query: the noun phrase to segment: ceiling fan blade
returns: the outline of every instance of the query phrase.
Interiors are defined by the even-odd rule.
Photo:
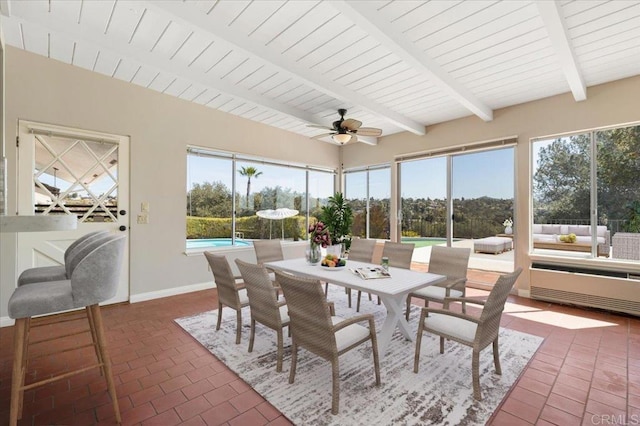
[[[359,121],[354,119],[346,119],[342,122],[341,127],[350,130],[355,130],[359,129],[362,124],[363,123]]]
[[[357,134],[363,136],[369,136],[376,137],[381,135],[382,134],[382,130],[377,128],[365,127],[364,128],[360,128],[357,130]]]
[[[318,135],[311,137],[311,139],[319,139],[324,137],[331,136],[335,134],[335,132],[331,132],[333,133],[326,133]]]
[[[333,128],[323,125],[308,124],[306,127],[312,128],[316,128],[329,130],[333,130]]]
[[[358,139],[356,134],[351,134],[351,139],[346,143],[353,143],[358,142]]]

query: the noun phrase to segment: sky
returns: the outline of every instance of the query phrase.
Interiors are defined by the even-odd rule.
[[[514,198],[514,148],[509,148],[458,155],[453,156],[452,164],[453,174],[453,198],[475,198],[486,196],[494,198],[507,199]],[[446,157],[435,157],[427,159],[405,162],[401,166],[401,177],[402,185],[401,194],[403,198],[423,198],[446,199]]]
[[[305,171],[301,169],[237,161],[237,171],[243,167],[254,166],[262,175],[251,179],[251,192],[258,192],[267,187],[272,188],[278,186],[291,189],[301,193],[305,192]],[[206,157],[188,156],[188,169],[187,186],[190,187],[194,183],[211,182],[222,181],[230,190],[232,185],[231,178],[232,171],[231,164],[229,160]],[[333,175],[316,172],[312,172],[309,184],[309,189],[312,194],[321,198],[327,198],[333,194],[333,185],[328,182],[333,182]],[[247,178],[237,172],[236,181],[237,192],[246,193]],[[325,179],[315,179],[319,176]]]
[[[485,196],[506,199],[513,198],[514,190],[514,148],[509,148],[458,155],[453,157],[453,198],[475,198]],[[446,157],[437,157],[428,159],[406,162],[401,164],[402,182],[402,197],[411,198],[433,198],[444,199],[446,195]],[[251,192],[258,192],[264,188],[277,186],[288,187],[300,192],[304,192],[304,172],[299,169],[251,163],[238,162],[238,170],[243,166],[253,166],[264,173],[257,178],[253,178],[251,184]],[[221,181],[231,188],[231,164],[229,160],[204,157],[189,156],[188,178],[186,183]],[[390,169],[369,171],[370,195],[376,198],[390,198]],[[347,187],[346,194],[348,198],[366,198],[366,189],[364,182],[365,173],[356,173],[347,175]],[[332,195],[333,188],[329,184],[312,180],[310,184],[310,192],[323,198]],[[238,174],[236,180],[239,191],[245,192],[246,178]]]

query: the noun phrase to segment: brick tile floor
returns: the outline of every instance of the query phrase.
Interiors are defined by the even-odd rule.
[[[512,296],[503,315],[502,326],[545,337],[545,341],[488,423],[492,425],[573,425],[633,424],[634,419],[640,420],[640,319],[606,312],[558,305]],[[217,306],[216,290],[208,290],[140,303],[111,306],[102,309],[124,425],[291,425],[287,419],[174,323],[173,319],[213,309]],[[58,424],[115,424],[114,414],[103,377],[95,370],[25,392],[23,425]],[[73,365],[87,365],[94,361],[93,349],[88,349],[55,355],[49,353],[69,346],[70,341],[88,342],[88,335],[79,335],[32,346],[28,372],[27,382],[48,377]],[[13,343],[13,327],[0,328],[0,425],[8,425]],[[32,333],[32,341],[86,328],[84,315],[67,314],[42,320]],[[491,282],[491,273],[469,271],[469,281]],[[470,289],[469,294],[475,296],[487,295],[485,291]],[[414,269],[423,269],[425,265],[414,265]]]

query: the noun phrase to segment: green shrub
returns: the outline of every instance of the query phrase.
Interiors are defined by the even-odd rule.
[[[420,235],[418,232],[411,230],[403,230],[402,232],[402,236],[405,237],[420,237]]]
[[[295,241],[306,238],[305,220],[305,216],[297,216],[290,218],[284,220],[284,224],[277,220],[273,220],[271,224],[268,219],[263,219],[253,214],[253,216],[241,217],[236,217],[236,232],[241,234],[244,239],[269,239],[270,227],[271,226],[271,237],[275,239],[280,238],[282,226],[284,225],[285,235],[285,239],[292,239]],[[232,227],[231,218],[213,218],[197,217],[187,216],[186,239],[199,239],[230,238],[232,233],[231,231]]]

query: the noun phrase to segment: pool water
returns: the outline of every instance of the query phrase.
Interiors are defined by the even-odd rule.
[[[424,247],[428,246],[446,244],[446,238],[428,237],[402,237],[402,243],[414,243],[416,248]]]
[[[232,238],[215,238],[213,239],[194,239],[186,240],[186,249],[195,249],[209,247],[232,247]],[[236,239],[235,244],[236,247],[243,247],[252,245],[250,241],[246,241],[238,239]]]

